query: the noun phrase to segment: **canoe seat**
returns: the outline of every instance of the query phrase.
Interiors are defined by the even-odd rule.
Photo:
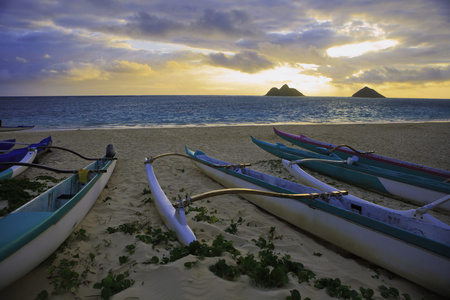
[[[16,213],[12,213],[0,220],[0,260],[11,254],[13,252],[17,250],[17,248],[23,246],[23,243],[35,237],[33,232],[38,229],[39,225],[45,222],[54,213],[48,212],[18,212]]]
[[[55,200],[55,206],[54,210],[56,210],[62,207],[63,206],[72,199],[75,195],[71,194],[60,194]]]

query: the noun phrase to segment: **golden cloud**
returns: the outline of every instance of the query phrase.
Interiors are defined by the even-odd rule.
[[[79,64],[74,68],[69,69],[63,71],[63,72],[68,80],[74,81],[97,80],[105,80],[109,79],[109,74],[96,66],[86,63],[81,63],[83,64]]]
[[[147,76],[156,74],[149,65],[145,64],[135,63],[137,62],[124,61],[114,60],[110,65],[106,67],[106,70],[110,72],[119,73],[123,73],[141,75]]]

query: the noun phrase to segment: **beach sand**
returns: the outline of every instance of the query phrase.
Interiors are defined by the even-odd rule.
[[[115,295],[113,299],[285,299],[296,288],[303,298],[328,299],[326,291],[314,288],[314,281],[299,283],[297,277],[289,276],[289,282],[283,288],[263,288],[257,286],[244,274],[235,281],[227,281],[216,276],[208,268],[222,258],[232,265],[237,264],[228,252],[219,257],[200,259],[191,255],[167,264],[142,264],[155,256],[161,259],[170,255],[164,244],[154,247],[140,241],[133,235],[117,232],[109,235],[107,228],[133,222],[149,225],[167,231],[153,203],[145,201],[152,195],[142,193],[148,187],[143,158],[169,152],[184,153],[184,145],[193,150],[201,150],[210,156],[234,163],[251,163],[254,169],[281,177],[291,178],[277,163],[275,169],[270,166],[279,160],[251,143],[250,135],[262,140],[289,144],[274,134],[271,126],[231,126],[225,127],[166,128],[98,130],[82,130],[43,132],[29,131],[1,133],[0,139],[16,138],[18,142],[35,142],[51,134],[55,146],[66,147],[90,157],[103,156],[107,144],[112,143],[117,147],[119,158],[116,168],[107,186],[89,213],[75,231],[86,230],[87,239],[77,238],[73,233],[61,252],[57,252],[53,260],[48,260],[22,278],[0,292],[0,299],[34,299],[42,289],[52,293],[54,289],[47,269],[52,265],[58,266],[62,258],[78,262],[74,270],[81,273],[87,269],[87,277],[75,293],[65,293],[51,296],[52,299],[100,299],[100,290],[92,288],[95,282],[99,282],[108,275],[110,269],[115,275],[129,270],[129,278],[136,280],[133,286]],[[199,240],[210,245],[217,235],[222,234],[226,240],[231,240],[244,257],[248,252],[257,255],[259,249],[252,240],[262,237],[268,240],[270,229],[275,226],[275,252],[281,257],[286,254],[315,273],[317,278],[339,278],[342,283],[359,291],[359,287],[370,288],[376,293],[373,299],[382,299],[377,286],[395,287],[401,294],[406,292],[413,299],[420,299],[430,294],[428,290],[373,265],[301,230],[262,210],[238,196],[226,195],[195,203],[206,208],[221,220],[213,224],[191,220],[194,213],[187,214],[187,220]],[[276,126],[280,130],[291,133],[301,133],[315,139],[337,144],[347,144],[361,150],[373,150],[379,154],[443,169],[450,170],[450,123],[422,123],[414,124]],[[154,162],[154,168],[159,182],[170,199],[186,192],[193,195],[223,187],[201,173],[188,159],[168,157]],[[398,209],[407,209],[414,206],[319,176],[319,178],[364,199]],[[77,169],[89,163],[67,152],[53,150],[39,159],[42,164],[61,169]],[[65,176],[37,169],[29,169],[22,175],[31,179],[38,175],[46,174],[59,178]],[[235,235],[225,232],[233,219],[236,223],[240,217],[243,221]],[[433,213],[449,224],[449,215]],[[137,248],[132,255],[124,247],[133,244]],[[129,256],[129,260],[121,266],[119,256]],[[199,260],[190,270],[183,264]],[[178,247],[178,242],[171,243]]]

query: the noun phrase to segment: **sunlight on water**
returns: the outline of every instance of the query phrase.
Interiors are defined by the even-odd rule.
[[[329,124],[358,123],[417,122],[431,122],[450,121],[450,99],[380,99],[333,97],[294,97],[234,96],[104,96],[86,97],[56,97],[0,98],[1,119],[4,126],[35,125],[38,130],[53,129],[104,128],[132,128],[155,127],[194,126],[250,125],[273,124]]]

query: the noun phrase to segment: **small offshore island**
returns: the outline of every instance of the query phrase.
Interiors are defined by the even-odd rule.
[[[301,97],[306,96],[300,92],[296,89],[295,88],[291,88],[286,84],[285,84],[279,89],[275,87],[274,87],[269,90],[265,96],[271,96],[294,97]],[[371,98],[387,98],[373,89],[370,88],[366,86],[365,87],[359,90],[359,91],[352,95],[352,97]]]
[[[303,94],[294,88],[288,88],[290,87],[286,84],[285,84],[279,89],[275,87],[274,87],[269,90],[265,96],[289,96],[293,97],[298,96],[304,96]]]
[[[351,96],[353,97],[357,97],[376,98],[387,98],[376,91],[373,89],[369,88],[366,86]]]

